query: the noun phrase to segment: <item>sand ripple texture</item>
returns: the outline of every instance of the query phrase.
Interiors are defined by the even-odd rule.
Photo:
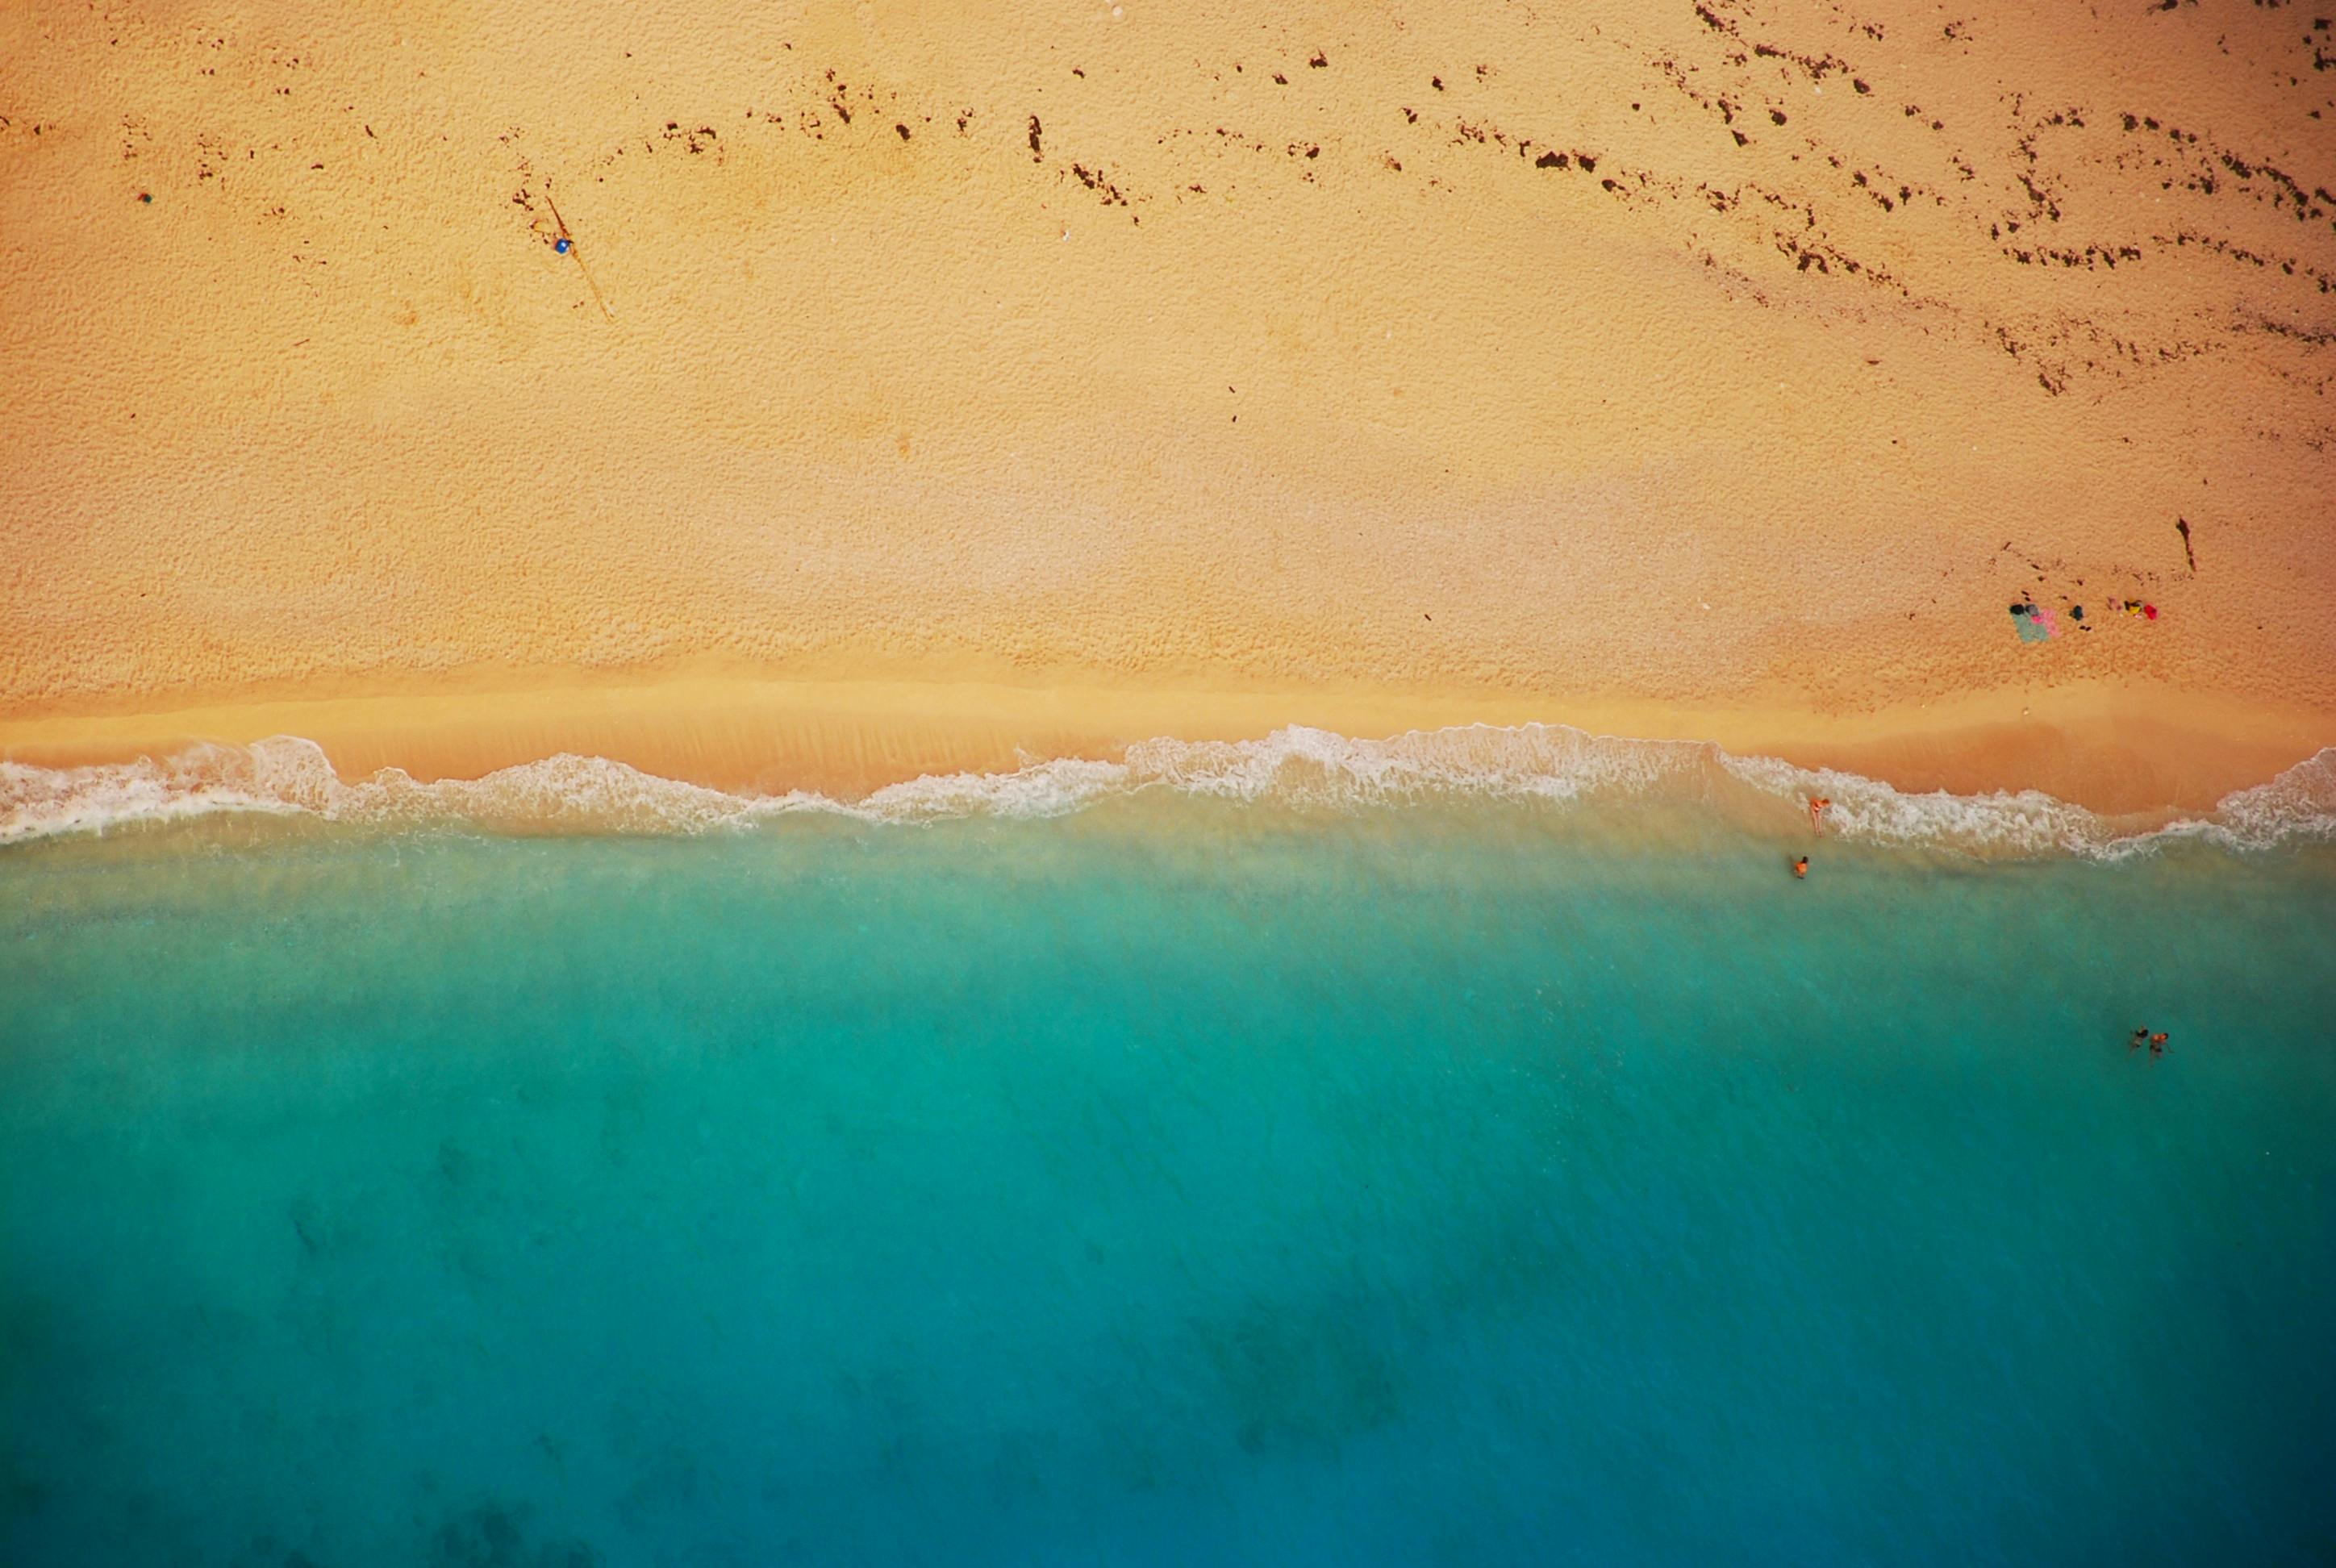
[[[0,713],[359,682],[370,690],[476,668],[624,670],[688,664],[935,675],[977,659],[1008,670],[1474,688],[1717,705],[1750,697],[1845,712],[2026,685],[2127,680],[2335,708],[2336,70],[2327,5],[1932,6],[1910,0],[1593,0],[1560,6],[911,5],[484,0],[455,6],[319,7],[258,0],[238,7],[10,5],[0,28]],[[2023,645],[2006,608],[2028,594],[2094,628]]]
[[[1130,746],[1119,760],[1056,759],[1002,773],[928,775],[847,800],[807,791],[749,796],[661,777],[607,758],[561,755],[468,780],[417,781],[398,768],[344,781],[313,742],[281,736],[247,747],[205,745],[161,759],[56,770],[0,762],[0,845],[220,813],[273,813],[384,827],[674,834],[743,829],[792,814],[822,813],[888,825],[983,816],[1060,816],[1144,791],[1336,813],[1446,802],[1583,803],[1643,801],[1695,803],[1752,827],[1784,832],[1802,823],[1811,796],[1829,799],[1825,831],[1838,839],[1997,857],[2078,856],[2112,860],[2184,840],[2248,852],[2336,837],[2336,747],[2324,750],[2263,784],[2230,794],[2206,815],[2105,816],[2034,791],[1972,795],[1908,793],[1859,775],[1729,754],[1708,743],[1605,737],[1560,725],[1466,726],[1368,741],[1294,726],[1256,741],[1191,743],[1163,738]]]

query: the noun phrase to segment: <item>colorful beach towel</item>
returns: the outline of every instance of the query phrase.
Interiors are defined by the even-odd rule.
[[[2022,643],[2038,643],[2051,639],[2057,634],[2057,625],[2050,611],[2044,607],[2031,604],[2017,607],[2011,611],[2016,632]]]

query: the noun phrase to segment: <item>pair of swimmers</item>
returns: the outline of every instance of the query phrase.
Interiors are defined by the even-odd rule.
[[[2146,1043],[2153,1059],[2164,1056],[2168,1036],[2165,1031],[2152,1032],[2145,1026],[2135,1028],[2129,1039],[2129,1051],[2138,1049]]]
[[[1824,813],[1831,805],[1830,798],[1811,796],[1807,803],[1814,831],[1822,836]],[[1795,860],[1792,866],[1793,873],[1796,879],[1806,879],[1808,871],[1809,860],[1805,853]]]
[[[1824,813],[1831,805],[1830,798],[1813,796],[1808,799],[1808,808],[1814,832],[1822,836]],[[1792,863],[1793,873],[1796,879],[1806,879],[1809,863],[1808,857],[1805,854],[1797,857]]]

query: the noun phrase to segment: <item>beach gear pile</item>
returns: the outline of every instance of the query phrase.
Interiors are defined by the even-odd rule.
[[[2022,643],[2039,643],[2053,639],[2062,629],[2056,616],[2050,609],[2029,600],[2021,600],[2009,606],[2017,636]],[[2116,603],[2128,616],[2139,616],[2153,623],[2158,618],[2158,609],[2154,603],[2135,599],[2126,599]],[[2089,631],[2093,628],[2086,622],[2085,607],[2077,604],[2068,610],[2068,618],[2078,629]]]

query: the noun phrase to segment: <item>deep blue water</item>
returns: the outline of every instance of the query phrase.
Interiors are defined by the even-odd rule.
[[[2122,864],[1979,862],[1827,844],[1806,885],[1783,874],[1785,847],[1686,816],[1419,808],[1333,817],[1139,797],[1066,820],[878,829],[818,820],[685,840],[486,839],[215,823],[0,854],[0,1561],[11,1564],[754,1564],[776,1563],[2327,1563],[2336,1536],[2336,853],[2174,852]],[[2127,1051],[2140,1021],[2173,1034],[2163,1062]]]

